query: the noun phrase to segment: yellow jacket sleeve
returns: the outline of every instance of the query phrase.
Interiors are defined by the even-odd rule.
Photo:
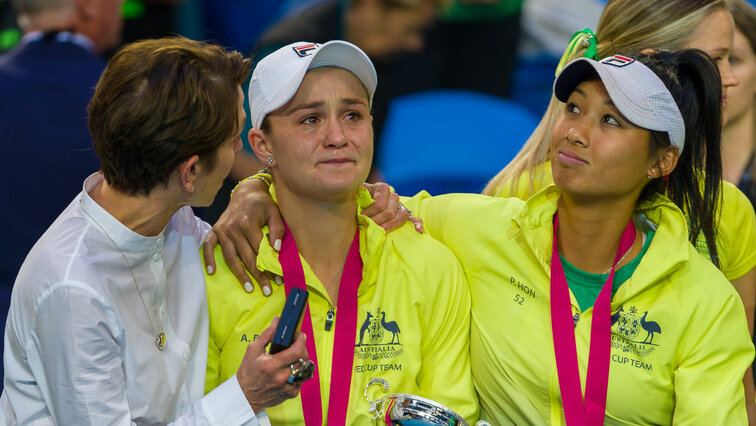
[[[215,339],[211,335],[209,339],[207,364],[204,391],[206,395],[208,393],[220,385],[220,350],[215,343]]]
[[[208,303],[208,313],[210,321],[207,362],[204,393],[208,393],[220,385],[232,375],[229,371],[231,369],[234,375],[239,364],[234,365],[232,370],[227,364],[222,357],[222,352],[227,341],[235,326],[233,317],[229,318],[225,313],[235,311],[239,304],[244,305],[238,299],[238,293],[244,293],[230,269],[222,262],[214,275],[205,274]],[[222,259],[222,251],[219,244],[215,249],[214,255],[216,259]],[[254,289],[259,289],[258,283],[253,280]]]
[[[743,384],[741,379],[754,357],[754,351],[747,328],[732,326],[738,324],[745,324],[746,320],[743,306],[737,294],[733,290],[723,303],[698,303],[695,315],[678,320],[689,322],[690,335],[698,338],[681,340],[678,349],[681,362],[676,368],[674,376],[675,401],[673,424],[714,424],[729,425],[748,424],[745,409],[745,400]],[[715,275],[709,274],[709,278],[716,279]]]
[[[430,313],[430,320],[426,327],[428,339],[423,341],[422,350],[422,365],[418,380],[419,395],[430,395],[448,402],[450,408],[472,423],[478,419],[478,406],[470,372],[469,340],[470,320],[470,298],[466,280],[461,268],[455,268],[454,276],[448,278],[453,283],[454,294],[450,295],[430,290],[427,296],[435,300],[428,305],[438,307],[435,312]],[[430,288],[435,284],[426,283]],[[452,301],[452,306],[447,305]]]
[[[731,281],[741,277],[756,267],[756,215],[748,198],[736,187],[728,182],[723,182],[722,191],[722,203],[719,210],[719,219],[717,223],[717,235],[716,239],[721,263],[721,269],[725,276]]]

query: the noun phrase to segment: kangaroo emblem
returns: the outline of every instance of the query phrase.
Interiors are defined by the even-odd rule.
[[[611,323],[610,327],[613,327],[618,320],[619,320],[620,316],[623,311],[623,306],[620,306],[620,308],[616,313],[611,315]]]
[[[360,331],[360,335],[359,344],[356,346],[362,346],[363,342],[363,338],[366,331],[368,331],[371,323],[372,315],[369,311],[367,315],[366,319],[361,327]]]

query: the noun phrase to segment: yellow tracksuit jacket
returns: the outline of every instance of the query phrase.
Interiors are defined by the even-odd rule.
[[[726,278],[732,281],[741,277],[756,267],[756,215],[748,198],[735,186],[723,180],[721,190],[721,203],[718,210],[718,217],[716,223],[716,238],[721,269]],[[551,168],[551,163],[547,162],[534,168],[534,181],[530,187],[530,174],[523,174],[517,182],[515,196],[525,200],[533,194],[554,183]],[[705,257],[710,258],[708,246],[703,235],[699,234],[694,247]],[[496,196],[507,196],[510,192],[510,183],[506,183],[497,188]]]
[[[478,403],[472,383],[469,359],[469,291],[459,262],[446,247],[429,237],[417,234],[409,223],[388,235],[370,220],[358,215],[360,234],[359,250],[363,261],[363,278],[358,291],[358,316],[347,424],[353,425],[372,424],[368,403],[363,395],[367,383],[374,377],[386,379],[391,386],[385,394],[379,385],[371,386],[368,395],[372,401],[389,393],[409,393],[432,399],[450,408],[472,423],[478,418]],[[263,296],[255,282],[256,291],[246,294],[228,268],[220,263],[214,276],[206,276],[210,322],[210,336],[206,388],[207,393],[236,372],[248,344],[269,325],[273,317],[280,314],[285,301],[284,287],[275,287],[269,298]],[[327,314],[332,309],[338,316],[338,309],[303,258],[302,260],[309,297],[309,304],[320,373],[321,396],[325,423],[332,367],[335,319],[330,331],[326,330]],[[272,424],[304,425],[301,400],[297,397],[267,411]],[[263,240],[257,262],[258,269],[282,275],[278,254],[269,246],[266,236]],[[373,203],[366,191],[361,189],[357,199],[360,209]]]
[[[612,301],[611,356],[605,424],[747,424],[742,378],[754,355],[742,302],[726,278],[688,243],[686,221],[678,207],[660,195],[651,202],[639,204],[638,213],[643,213],[659,228],[633,276],[620,287]],[[497,198],[468,194],[454,194],[431,197],[423,192],[404,203],[424,220],[426,232],[452,249],[464,267],[471,293],[471,360],[473,379],[481,403],[481,417],[496,425],[563,424],[563,412],[556,369],[550,320],[550,266],[553,232],[552,220],[560,193],[553,185],[525,201],[515,198]],[[573,313],[580,315],[575,329],[580,372],[584,391],[592,313],[592,307],[582,313],[572,295]]]

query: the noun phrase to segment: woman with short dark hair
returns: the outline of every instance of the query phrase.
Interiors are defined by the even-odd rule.
[[[42,423],[71,425],[130,424],[258,424],[263,409],[297,395],[300,385],[287,383],[291,364],[307,357],[302,335],[289,349],[271,357],[263,350],[274,330],[270,325],[248,349],[247,356],[239,369],[214,392],[203,397],[207,353],[208,319],[203,270],[198,250],[211,227],[194,216],[191,207],[210,205],[242,144],[239,137],[245,118],[241,85],[249,72],[249,62],[237,52],[182,38],[166,38],[129,44],[115,54],[100,80],[89,106],[91,134],[103,169],[85,180],[83,189],[35,245],[20,270],[14,286],[5,337],[5,387],[0,403],[0,419],[5,415],[10,424]]]

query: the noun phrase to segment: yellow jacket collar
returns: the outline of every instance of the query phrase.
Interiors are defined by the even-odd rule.
[[[365,276],[366,273],[374,275],[378,274],[379,268],[371,267],[370,262],[378,262],[384,241],[387,237],[384,230],[369,219],[360,213],[374,202],[366,188],[359,188],[357,195],[357,219],[360,236],[359,250],[363,263],[363,283],[375,283],[377,279],[373,276]],[[278,253],[274,250],[269,241],[269,229],[265,225],[262,229],[263,237],[257,258],[256,266],[260,270],[269,272],[282,277],[282,269],[278,259]],[[278,203],[274,183],[270,187],[269,192],[273,201]],[[303,262],[306,274],[312,272],[307,264]],[[361,286],[359,293],[367,290]]]
[[[634,216],[637,223],[645,217],[657,228],[652,244],[632,277],[620,289],[628,295],[634,294],[649,283],[658,281],[676,268],[680,264],[689,260],[687,223],[682,212],[672,201],[660,194],[656,194],[649,200],[639,202],[635,210]],[[512,225],[507,235],[513,238],[521,234],[540,261],[544,270],[550,271],[553,236],[553,217],[557,210],[557,204],[562,192],[553,184],[535,194],[526,201],[521,211],[512,218]],[[634,286],[633,282],[646,283],[641,287]]]

